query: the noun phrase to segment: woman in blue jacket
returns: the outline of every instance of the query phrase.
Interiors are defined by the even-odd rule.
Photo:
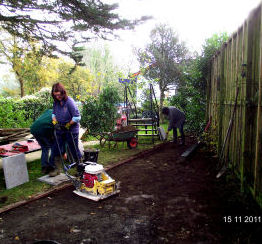
[[[79,124],[81,117],[78,109],[73,99],[67,95],[67,93],[64,87],[61,83],[55,83],[52,88],[52,96],[54,100],[53,107],[52,122],[54,125],[57,143],[55,143],[54,150],[55,163],[57,167],[54,172],[50,172],[50,176],[56,175],[60,173],[59,168],[59,164],[61,164],[61,159],[60,154],[65,147],[65,143],[67,145],[75,161],[75,162],[79,163],[81,159],[81,154],[78,147],[79,128]]]

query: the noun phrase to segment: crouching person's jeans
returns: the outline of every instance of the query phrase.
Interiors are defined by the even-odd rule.
[[[41,147],[42,152],[41,155],[41,164],[42,168],[45,167],[50,167],[48,166],[54,167],[54,153],[53,155],[54,140],[49,138],[43,137],[37,136],[39,135],[34,135],[34,136],[38,143]],[[51,154],[50,152],[51,150]],[[50,153],[50,157],[49,155]]]
[[[173,127],[173,142],[177,143],[177,130],[178,128],[181,136],[181,140],[182,144],[185,144],[185,137],[183,129],[184,125],[184,122],[183,122],[178,125],[176,126],[178,127]]]

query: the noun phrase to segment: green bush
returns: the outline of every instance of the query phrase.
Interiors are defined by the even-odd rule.
[[[26,119],[25,111],[20,109],[18,103],[12,98],[0,98],[0,128],[24,128],[29,127],[30,123],[31,125],[32,120],[30,120]]]
[[[205,107],[206,109],[205,101],[201,95],[197,90],[192,87],[183,87],[179,89],[178,88],[176,95],[172,96],[169,100],[169,104],[176,107],[185,113],[186,118],[185,129],[186,131],[192,133],[190,134],[200,135],[204,128],[205,124]]]
[[[0,128],[27,128],[31,126],[32,122],[42,114],[42,112],[48,108],[52,108],[53,102],[51,96],[51,90],[48,88],[43,88],[38,92],[33,95],[23,97],[19,99],[17,98],[0,98]]]
[[[82,127],[86,128],[89,131],[93,134],[99,134],[100,128],[100,112],[98,99],[90,96],[91,97],[87,97],[85,101],[83,102],[82,109],[81,120],[80,122]]]
[[[116,105],[120,100],[117,89],[111,86],[104,88],[100,94],[98,98],[94,97],[89,97],[83,102],[81,120],[81,126],[88,129],[89,133],[93,135],[98,135],[104,132],[112,131],[115,125],[117,116],[117,109]]]
[[[0,98],[0,128],[27,128],[31,126],[32,122],[42,114],[46,109],[51,108],[53,104],[53,100],[51,96],[51,89],[47,88],[43,88],[38,92],[32,95],[21,98]],[[83,106],[81,106],[81,125],[89,130],[93,134],[97,135],[103,132],[110,131],[114,128],[117,115],[117,107],[115,106],[120,100],[117,90],[113,87],[105,87],[102,91],[98,98],[93,97],[89,97],[83,102]]]
[[[49,108],[52,108],[53,104],[53,100],[51,96],[51,89],[49,88],[42,88],[40,91],[32,95],[26,96],[20,99],[19,102],[20,109],[25,111],[26,120],[27,119],[32,119],[33,121],[39,117],[43,112],[44,111]]]

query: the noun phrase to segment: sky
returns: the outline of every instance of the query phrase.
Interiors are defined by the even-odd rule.
[[[121,39],[108,42],[111,52],[117,65],[130,66],[135,69],[139,67],[135,57],[132,51],[133,47],[142,48],[150,41],[149,37],[150,31],[154,28],[156,24],[163,23],[169,25],[178,35],[181,41],[185,42],[191,51],[201,52],[201,48],[205,40],[216,33],[226,32],[230,35],[236,31],[244,22],[247,18],[250,12],[260,4],[262,0],[117,0],[106,0],[110,3],[119,2],[119,8],[116,12],[123,17],[133,19],[144,15],[153,16],[153,19],[146,22],[146,23],[136,27],[134,31],[118,31]]]
[[[153,17],[153,19],[148,21],[144,24],[138,26],[132,31],[119,31],[116,33],[120,36],[120,40],[108,41],[106,42],[109,47],[115,63],[117,65],[125,68],[129,67],[129,72],[134,72],[138,71],[139,65],[133,52],[133,48],[143,48],[150,40],[149,38],[150,32],[157,24],[161,23],[169,25],[178,35],[181,41],[185,41],[190,51],[196,51],[200,53],[201,47],[206,39],[217,33],[227,32],[229,35],[234,32],[244,23],[252,9],[256,7],[260,4],[261,0],[102,0],[103,2],[112,3],[119,3],[119,7],[116,11],[120,16],[129,19],[133,19],[138,18],[144,15]],[[0,64],[0,78],[8,72],[8,68]],[[88,44],[89,47],[100,45],[103,46],[105,42],[99,41]]]

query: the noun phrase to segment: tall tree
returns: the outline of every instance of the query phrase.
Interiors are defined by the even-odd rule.
[[[42,43],[46,54],[50,54],[54,51],[58,51],[68,55],[73,50],[69,50],[74,44],[87,41],[94,36],[98,36],[102,38],[108,38],[112,37],[115,30],[122,29],[132,29],[136,25],[148,19],[148,17],[142,17],[136,20],[129,20],[122,18],[115,12],[119,4],[107,4],[100,0],[25,0],[2,0],[0,3],[0,17],[1,27],[11,34],[20,37],[24,40],[36,40]],[[59,45],[59,42],[67,42],[67,45]]]
[[[24,43],[18,38],[14,36],[6,35],[5,32],[5,37],[1,36],[0,43],[0,55],[4,57],[6,61],[10,64],[15,75],[19,83],[20,87],[20,94],[22,98],[25,94],[25,89],[30,94],[36,92],[36,89],[43,86],[42,81],[37,74],[40,69],[42,60],[44,54],[42,50],[37,45],[37,43],[33,42]],[[3,32],[0,33],[3,34]]]
[[[198,89],[198,90],[202,95],[206,95],[206,90],[207,82],[209,78],[210,72],[211,63],[211,59],[216,52],[221,48],[222,44],[228,40],[228,34],[224,32],[225,33],[216,34],[218,33],[214,34],[209,38],[207,38],[202,46],[202,51],[200,55],[196,57],[196,59],[192,67],[194,68],[190,71],[194,71],[192,75],[192,79],[194,87]]]
[[[221,47],[223,43],[227,41],[228,36],[225,32],[221,34],[213,34],[210,38],[206,39],[202,46],[202,50],[200,55],[196,54],[196,56],[192,61],[187,67],[185,74],[185,83],[176,90],[176,94],[169,99],[170,104],[182,109],[186,114],[187,119],[186,128],[188,130],[192,133],[198,135],[203,129],[206,124],[205,117],[206,111],[206,95],[207,81],[209,80],[210,70],[210,62],[212,57]]]
[[[80,97],[84,97],[89,94],[93,92],[94,87],[91,86],[93,78],[93,77],[89,70],[85,67],[81,67],[77,66],[74,71],[75,72],[71,72],[73,64],[62,59],[59,59],[59,64],[56,71],[57,71],[58,75],[57,80],[54,80],[53,83],[58,82],[58,81],[63,83],[70,96],[71,96],[75,99],[79,99]]]
[[[184,65],[189,58],[187,49],[184,43],[179,41],[178,35],[169,27],[163,24],[158,25],[152,30],[150,35],[151,41],[144,49],[140,49],[136,51],[137,56],[141,66],[146,67],[151,65],[151,68],[145,70],[143,75],[152,82],[154,82],[158,84],[160,92],[160,110],[162,109],[165,96],[164,92],[168,91],[173,86],[178,87],[183,81],[183,73]]]
[[[83,62],[86,66],[92,73],[94,77],[93,82],[93,86],[96,87],[95,95],[99,94],[103,87],[107,86],[111,83],[117,83],[118,86],[118,67],[114,64],[112,56],[111,56],[109,48],[106,46],[102,47],[104,48],[87,48],[82,52],[83,56]]]

